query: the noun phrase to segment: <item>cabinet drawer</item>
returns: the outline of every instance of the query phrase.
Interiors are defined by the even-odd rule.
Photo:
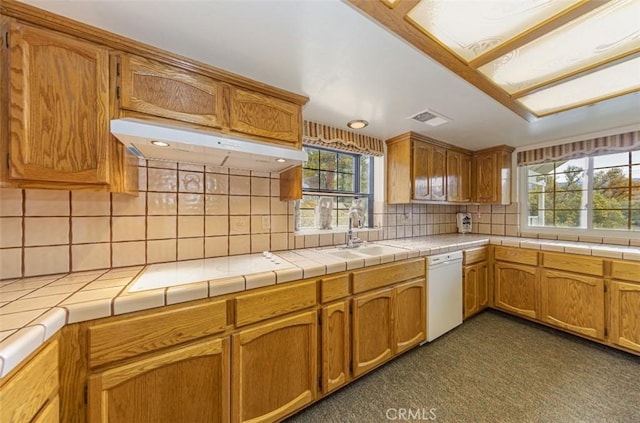
[[[386,265],[377,266],[352,273],[353,277],[353,283],[352,291],[355,294],[404,281],[419,278],[425,276],[425,258],[408,260]]]
[[[235,306],[236,326],[239,327],[316,305],[317,301],[317,289],[315,280],[311,280],[286,286],[271,288],[257,292],[238,295],[235,300]]]
[[[222,332],[226,329],[227,319],[226,299],[214,302],[191,306],[168,311],[163,311],[148,315],[99,324],[89,328],[89,361],[91,368],[114,361],[135,356],[195,339]]]
[[[629,281],[640,282],[640,263],[635,263],[619,261],[613,261],[612,264],[611,274],[612,278],[617,279],[627,280]]]
[[[547,268],[563,270],[580,273],[598,276],[603,276],[603,259],[572,254],[560,253],[543,253],[543,266]]]
[[[487,247],[480,247],[482,248],[477,248],[463,251],[463,262],[465,265],[472,264],[483,261],[487,260]]]
[[[495,261],[505,261],[510,262],[530,265],[537,266],[538,262],[538,252],[534,250],[515,248],[509,248],[498,246],[495,249]]]
[[[325,303],[331,301],[349,296],[349,274],[342,274],[342,275],[321,279],[321,302]]]
[[[55,395],[58,390],[58,342],[54,341],[46,347],[10,378],[0,389],[0,422],[16,422],[31,421],[48,399]]]

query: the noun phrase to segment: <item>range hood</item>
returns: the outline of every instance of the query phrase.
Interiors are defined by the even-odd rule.
[[[278,173],[301,164],[307,160],[307,155],[304,151],[222,135],[213,134],[208,132],[157,123],[138,119],[124,118],[111,120],[111,133],[131,151],[135,156],[146,159],[216,166],[228,168]]]

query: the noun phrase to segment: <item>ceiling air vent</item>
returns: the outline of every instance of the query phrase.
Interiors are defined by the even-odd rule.
[[[451,121],[452,120],[442,115],[428,109],[421,112],[409,118],[419,122],[428,124],[429,125],[435,127]]]

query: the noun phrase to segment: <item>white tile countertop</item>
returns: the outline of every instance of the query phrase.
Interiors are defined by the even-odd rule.
[[[261,254],[256,254],[151,265],[80,272],[0,281],[0,378],[7,374],[26,357],[65,325],[90,320],[231,293],[390,262],[493,244],[640,261],[640,247],[634,247],[551,240],[466,234],[447,234],[442,235],[380,241],[361,246],[361,250],[346,250],[333,247],[302,249],[278,252],[266,258]]]

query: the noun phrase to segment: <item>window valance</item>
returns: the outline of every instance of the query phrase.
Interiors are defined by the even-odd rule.
[[[345,130],[340,129],[310,121],[303,121],[303,144],[309,144],[367,155],[380,156],[384,156],[384,144],[382,140],[377,138],[372,137]]]
[[[640,149],[640,131],[630,132],[585,140],[553,146],[539,148],[517,152],[517,165],[521,166],[551,162],[556,161],[573,159],[590,156],[609,154],[630,151]]]

